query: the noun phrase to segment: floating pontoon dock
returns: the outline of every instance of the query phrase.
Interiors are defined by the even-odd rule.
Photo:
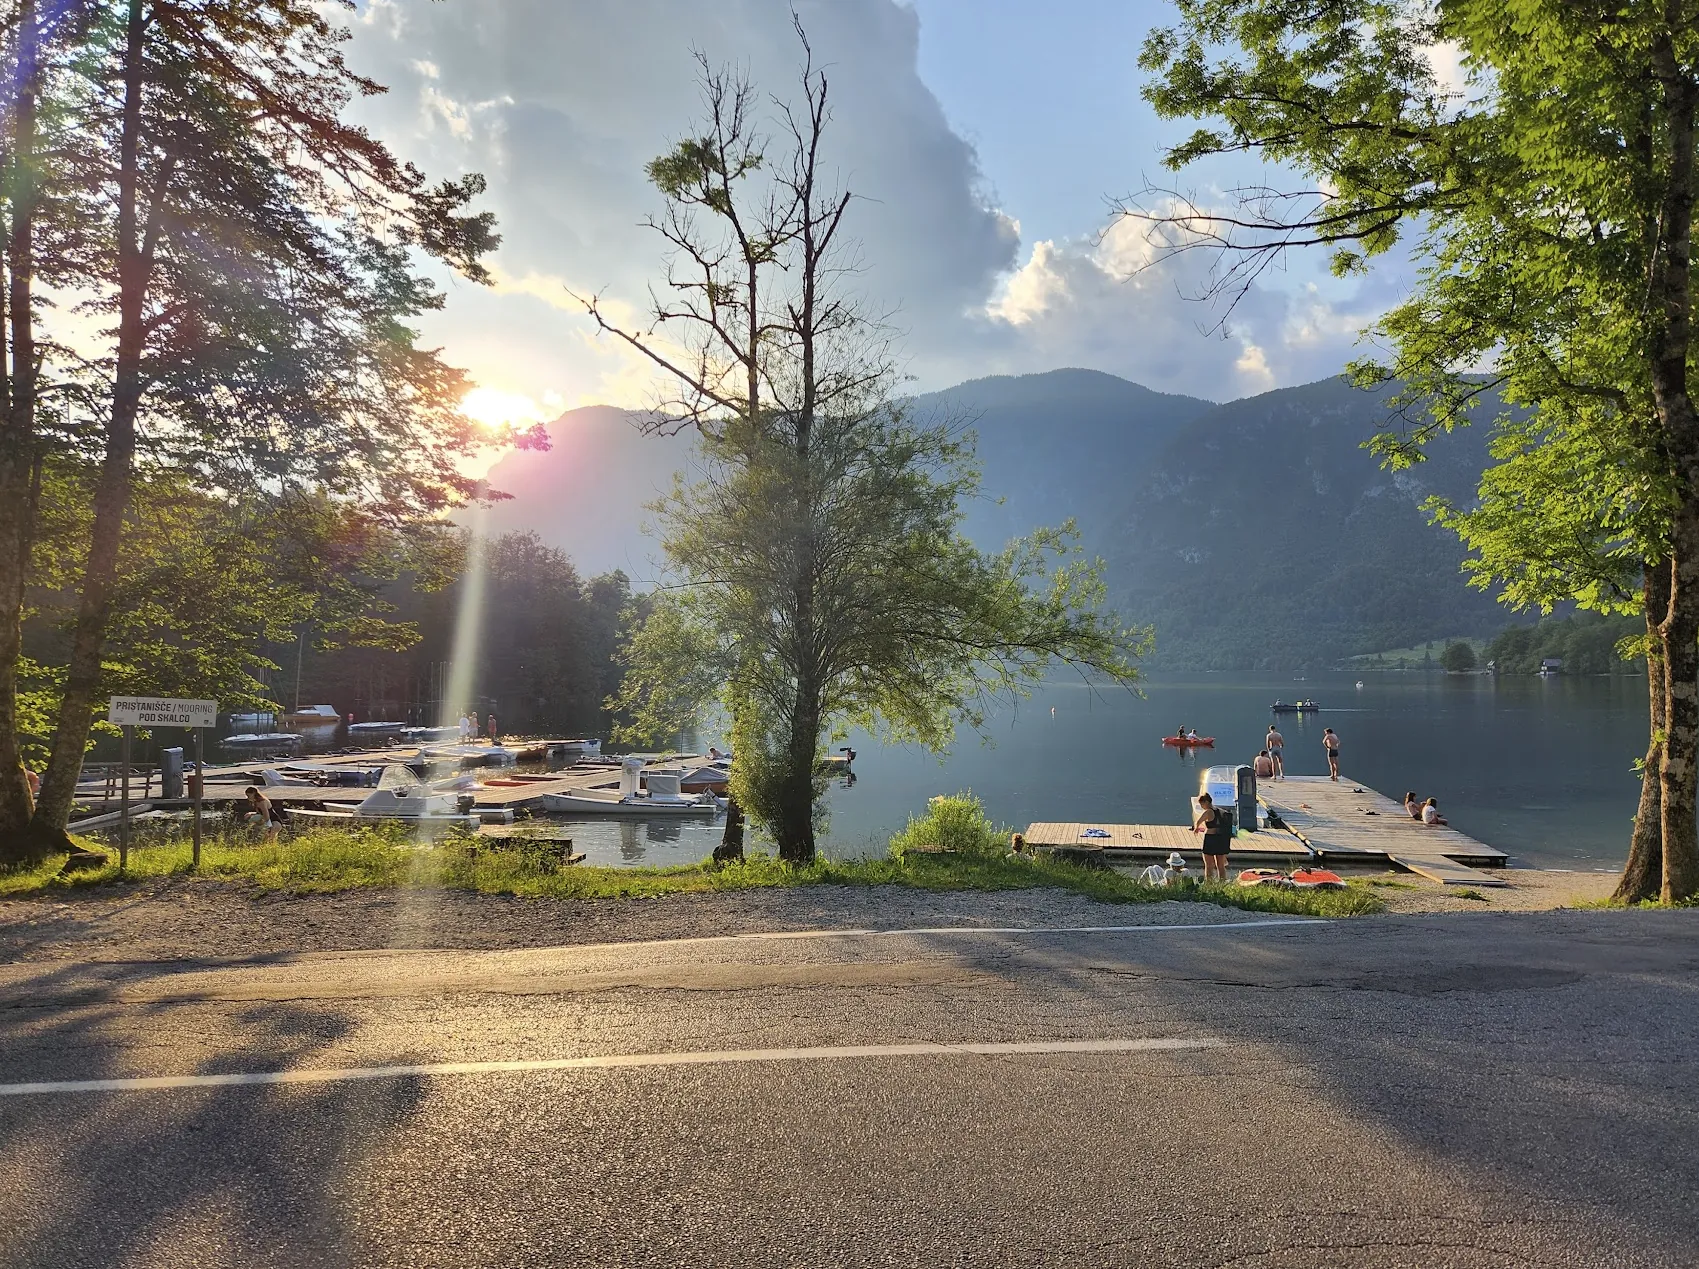
[[[1473,869],[1507,867],[1507,854],[1447,826],[1427,826],[1412,820],[1398,801],[1342,777],[1338,783],[1320,775],[1258,782],[1259,800],[1324,862],[1378,864],[1386,860],[1445,885],[1494,886],[1506,884]]]
[[[1450,827],[1428,827],[1411,820],[1400,804],[1375,791],[1343,779],[1338,784],[1325,777],[1289,777],[1280,781],[1258,780],[1259,801],[1287,827],[1237,834],[1230,849],[1233,867],[1286,863],[1296,858],[1326,864],[1395,865],[1445,885],[1496,886],[1506,883],[1474,869],[1506,867],[1509,856]],[[1201,840],[1185,826],[1070,823],[1033,823],[1024,833],[1029,847],[1109,863],[1162,858],[1175,850],[1198,857]]]

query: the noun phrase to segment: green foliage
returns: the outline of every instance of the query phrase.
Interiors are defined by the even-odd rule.
[[[1170,892],[1145,886],[1124,873],[1023,856],[910,856],[906,858],[817,859],[804,865],[787,864],[763,854],[729,866],[704,863],[665,868],[558,866],[542,851],[493,848],[471,834],[423,845],[397,826],[352,830],[331,826],[272,841],[255,841],[240,831],[210,836],[204,844],[202,870],[192,873],[190,845],[179,828],[133,844],[128,873],[118,873],[115,851],[107,867],[60,876],[63,854],[32,867],[0,870],[0,898],[67,894],[118,882],[189,875],[302,894],[369,888],[451,889],[542,898],[615,900],[680,894],[813,886],[895,886],[930,891],[1003,891],[1053,887],[1107,903],[1200,902],[1250,911],[1329,917],[1355,916],[1383,910],[1379,900],[1365,891],[1279,891],[1264,887],[1198,886]]]
[[[1428,509],[1475,551],[1469,566],[1477,586],[1503,586],[1506,603],[1545,608],[1565,599],[1613,612],[1632,602],[1641,561],[1659,558],[1678,483],[1661,439],[1649,358],[1666,310],[1646,298],[1666,252],[1659,201],[1670,188],[1667,101],[1650,52],[1665,35],[1662,12],[1642,8],[1608,16],[1543,0],[1466,0],[1433,8],[1347,0],[1311,5],[1285,0],[1181,0],[1177,27],[1151,35],[1143,64],[1159,76],[1146,94],[1164,115],[1217,118],[1226,131],[1200,133],[1168,154],[1176,168],[1211,154],[1251,150],[1304,174],[1320,192],[1299,198],[1253,197],[1223,226],[1236,253],[1222,292],[1229,296],[1292,244],[1320,244],[1335,252],[1335,266],[1352,270],[1411,235],[1421,268],[1421,285],[1377,325],[1388,358],[1354,367],[1358,383],[1394,383],[1406,426],[1386,430],[1376,447],[1395,466],[1421,461],[1434,434],[1474,420],[1493,427],[1493,460],[1476,498],[1441,492]],[[1470,84],[1460,95],[1435,80],[1428,51],[1448,40],[1460,50]]]
[[[1454,641],[1447,645],[1440,660],[1442,668],[1449,672],[1467,672],[1476,668],[1477,662],[1475,651],[1469,643],[1462,641]]]
[[[1608,617],[1585,611],[1570,616],[1545,618],[1532,626],[1511,626],[1500,633],[1483,649],[1482,660],[1491,662],[1498,674],[1537,674],[1542,659],[1561,658],[1565,674],[1591,675],[1634,672],[1644,673],[1644,623],[1633,617]]]
[[[544,545],[533,533],[514,533],[484,543],[483,612],[479,650],[469,691],[477,708],[494,710],[507,733],[520,735],[567,731],[603,736],[619,715],[614,700],[624,668],[621,648],[649,613],[650,597],[633,595],[622,571],[583,580],[565,552]],[[466,587],[459,576],[467,541],[456,534],[452,561],[435,556],[406,561],[415,567],[383,588],[381,600],[392,608],[392,621],[419,634],[405,649],[336,646],[323,639],[304,662],[302,691],[307,700],[330,702],[365,717],[403,718],[429,696],[434,670],[457,655],[452,640]],[[274,651],[274,656],[292,657],[293,647]]]
[[[953,796],[940,796],[931,798],[925,815],[910,818],[905,828],[890,840],[889,850],[894,857],[902,858],[916,848],[930,848],[956,854],[995,857],[1008,853],[1009,831],[998,827],[986,815],[981,800],[967,791]]]

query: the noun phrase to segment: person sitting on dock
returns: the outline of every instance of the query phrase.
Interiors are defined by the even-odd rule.
[[[1439,813],[1437,809],[1437,800],[1431,797],[1422,805],[1421,816],[1422,823],[1427,826],[1447,826],[1447,821]]]
[[[1413,791],[1407,791],[1403,803],[1406,812],[1412,820],[1421,821],[1423,817],[1423,806]]]
[[[1274,765],[1268,749],[1260,750],[1253,763],[1253,769],[1256,776],[1260,779],[1268,779],[1274,776]]]
[[[1214,806],[1212,796],[1202,792],[1198,797],[1199,814],[1193,830],[1204,837],[1202,848],[1205,882],[1216,879],[1226,883],[1231,835],[1229,819],[1225,813]]]

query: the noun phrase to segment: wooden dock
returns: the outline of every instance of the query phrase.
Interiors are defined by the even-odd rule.
[[[1480,887],[1502,886],[1507,883],[1475,869],[1506,867],[1509,856],[1450,827],[1428,827],[1411,820],[1400,804],[1375,791],[1345,780],[1335,783],[1326,777],[1288,777],[1282,781],[1258,781],[1259,801],[1286,826],[1287,832],[1274,828],[1236,834],[1231,847],[1232,867],[1279,865],[1298,859],[1325,864],[1380,866],[1392,864],[1445,885]],[[1192,859],[1200,855],[1201,839],[1183,825],[1033,823],[1024,834],[1030,848],[1109,863],[1159,859],[1176,850]]]
[[[1173,825],[1058,823],[1033,823],[1024,834],[1028,846],[1053,853],[1098,859],[1105,863],[1161,860],[1176,850],[1192,858],[1201,857],[1201,838],[1185,826]],[[1275,866],[1309,858],[1312,852],[1295,835],[1272,831],[1241,834],[1233,840],[1232,859],[1247,866]],[[1108,836],[1087,836],[1088,830],[1096,830]]]
[[[1509,856],[1450,827],[1429,827],[1412,820],[1399,802],[1342,777],[1337,783],[1323,776],[1258,781],[1259,801],[1289,827],[1323,862],[1376,864],[1387,861],[1445,885],[1496,886],[1507,884],[1474,869],[1506,867]]]

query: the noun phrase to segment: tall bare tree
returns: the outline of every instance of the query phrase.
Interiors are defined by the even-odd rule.
[[[593,297],[585,305],[598,326],[653,360],[680,388],[655,426],[699,429],[704,477],[662,503],[667,558],[677,584],[634,638],[622,707],[636,718],[636,731],[664,736],[717,688],[734,722],[734,794],[788,860],[806,860],[816,849],[822,744],[834,727],[853,720],[937,747],[947,745],[958,721],[979,722],[989,696],[1020,693],[1057,659],[1128,681],[1146,633],[1123,628],[1106,611],[1096,565],[1071,559],[1067,534],[1047,531],[988,556],[959,536],[960,502],[978,487],[969,447],[946,427],[915,424],[897,401],[891,332],[853,294],[857,250],[844,234],[853,196],[834,181],[825,153],[829,86],[798,23],[803,62],[797,101],[771,103],[777,143],[761,133],[756,92],[745,79],[701,62],[705,115],[700,135],[684,140],[647,168],[668,207],[652,224],[668,245],[668,272],[645,331],[619,326]]]

